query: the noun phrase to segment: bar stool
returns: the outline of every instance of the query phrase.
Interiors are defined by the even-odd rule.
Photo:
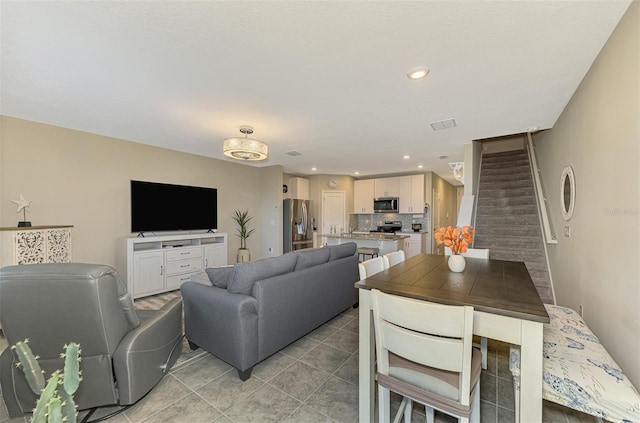
[[[358,255],[359,259],[362,254],[362,261],[366,260],[366,256],[370,256],[370,258],[378,257],[379,253],[379,249],[374,247],[361,247],[357,248],[357,250]]]

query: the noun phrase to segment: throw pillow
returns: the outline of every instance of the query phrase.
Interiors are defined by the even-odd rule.
[[[237,263],[234,267],[234,274],[227,288],[229,292],[251,295],[254,282],[293,271],[296,263],[297,256],[294,254],[285,254],[281,256],[262,259],[250,262]]]
[[[331,246],[329,247],[330,253],[330,261],[335,260],[354,255],[357,249],[357,244],[352,242]]]
[[[317,248],[315,249],[308,249],[300,250],[296,252],[297,256],[297,260],[295,268],[295,271],[306,269],[314,266],[328,262],[330,253],[328,248]]]
[[[234,274],[234,268],[233,264],[228,266],[219,267],[213,268],[206,268],[205,271],[210,280],[212,285],[219,288],[226,289]]]

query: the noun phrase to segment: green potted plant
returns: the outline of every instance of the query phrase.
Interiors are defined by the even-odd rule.
[[[237,254],[237,262],[241,262],[250,261],[250,252],[246,245],[246,241],[249,236],[253,233],[255,229],[248,229],[248,223],[253,219],[249,215],[248,210],[240,211],[242,210],[234,210],[232,217],[238,225],[237,234],[240,238],[241,244]]]
[[[18,367],[22,369],[31,390],[39,396],[31,419],[31,423],[75,423],[77,419],[77,411],[73,396],[77,389],[82,378],[80,368],[80,346],[74,342],[64,345],[65,351],[61,356],[65,361],[63,371],[57,370],[52,373],[49,380],[45,384],[44,372],[38,362],[38,357],[33,354],[28,344],[28,340],[22,341],[11,347],[15,351],[19,360]]]

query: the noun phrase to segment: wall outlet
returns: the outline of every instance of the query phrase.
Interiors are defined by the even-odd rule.
[[[582,318],[584,318],[584,311],[583,306],[581,303],[579,306],[579,313]]]
[[[565,237],[570,238],[570,227],[569,225],[565,225],[564,228],[564,235]]]

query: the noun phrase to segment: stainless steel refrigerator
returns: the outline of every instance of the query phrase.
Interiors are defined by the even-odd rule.
[[[310,248],[313,246],[313,233],[311,213],[312,203],[310,200],[293,199],[285,199],[283,207],[283,228],[284,232],[283,247],[285,253],[295,250]]]

